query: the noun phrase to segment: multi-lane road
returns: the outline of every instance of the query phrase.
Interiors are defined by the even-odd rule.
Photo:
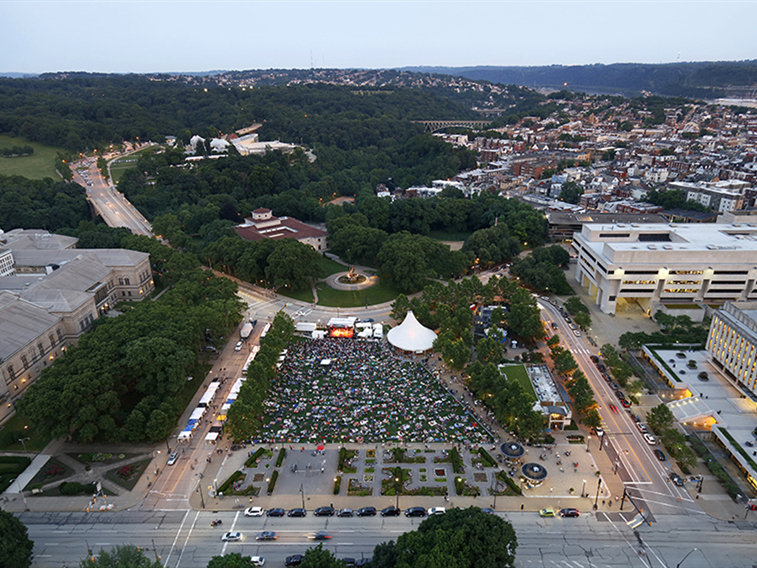
[[[101,514],[69,513],[24,513],[20,515],[35,543],[35,567],[48,568],[71,565],[87,556],[87,546],[95,553],[119,544],[133,544],[145,548],[148,555],[158,557],[165,568],[204,568],[213,556],[237,552],[246,555],[264,556],[267,566],[282,567],[286,556],[303,552],[314,543],[306,537],[313,531],[326,530],[333,536],[324,546],[340,558],[370,557],[376,544],[395,539],[404,532],[416,529],[422,519],[372,517],[368,518],[292,518],[244,517],[241,512],[202,512],[186,511],[124,512]],[[535,513],[517,513],[503,515],[514,525],[519,543],[515,565],[520,568],[541,567],[586,568],[593,567],[674,567],[688,554],[684,568],[716,567],[745,568],[753,566],[755,545],[754,525],[716,521],[704,516],[684,518],[678,516],[660,515],[653,527],[641,526],[635,534],[615,514],[583,515],[576,519],[541,518]],[[272,542],[256,542],[255,535],[262,530],[278,531],[279,539]],[[231,530],[243,532],[242,542],[222,543],[221,534]],[[220,527],[211,527],[210,521],[217,518],[223,521]]]
[[[109,227],[126,227],[136,234],[152,236],[151,226],[141,213],[113,186],[101,175],[95,159],[84,159],[71,165],[74,176],[74,181],[86,188],[88,199]],[[118,157],[122,158],[130,154],[126,153]]]

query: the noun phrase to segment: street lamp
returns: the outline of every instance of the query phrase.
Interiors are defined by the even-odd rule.
[[[598,507],[598,499],[602,481],[600,476],[598,480],[597,490],[596,494],[595,501],[593,508],[596,511]]]
[[[303,485],[301,483],[300,487],[301,499],[302,504],[302,508],[305,509],[305,502]]]
[[[25,444],[25,441],[27,441],[31,439],[28,437],[24,438],[22,438],[17,441],[21,442],[24,449],[24,452],[28,452],[27,451]]]
[[[619,462],[619,457],[617,457],[615,461],[614,468],[614,474],[618,475],[617,474],[617,473]]]
[[[585,497],[585,491],[586,481],[584,478],[583,483],[581,495],[582,498]]]
[[[395,491],[396,501],[395,506],[398,510],[399,508],[399,483],[400,479],[397,477],[394,478],[395,486]]]
[[[588,435],[587,437],[586,452],[589,452],[590,446],[591,435]]]
[[[683,558],[676,566],[676,568],[679,568],[689,555],[698,550],[698,548],[693,548],[690,552],[686,554]]]

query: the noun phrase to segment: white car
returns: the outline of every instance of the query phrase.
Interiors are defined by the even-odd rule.
[[[243,346],[243,342],[241,341],[240,341],[235,345],[235,351],[240,352]]]
[[[179,457],[178,452],[173,452],[170,456],[167,462],[167,465],[170,466],[175,464]]]
[[[430,516],[439,514],[443,514],[447,513],[445,507],[433,507],[428,509],[427,514]]]
[[[252,564],[257,567],[259,566],[263,566],[265,564],[265,560],[264,557],[256,556],[252,556],[251,559]]]
[[[244,511],[244,515],[248,517],[256,517],[263,516],[264,512],[265,512],[263,508],[261,507],[249,507]]]
[[[227,542],[231,542],[240,541],[242,538],[242,533],[240,532],[226,532],[222,537],[222,541]]]
[[[656,440],[654,436],[650,434],[646,433],[645,432],[644,437],[646,441],[649,445],[656,445]]]

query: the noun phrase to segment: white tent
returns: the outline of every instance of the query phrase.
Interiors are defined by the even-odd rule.
[[[390,330],[387,334],[387,339],[389,343],[401,350],[411,352],[423,352],[431,349],[436,338],[436,333],[432,330],[425,327],[418,322],[412,311],[408,311],[404,321],[398,326]]]

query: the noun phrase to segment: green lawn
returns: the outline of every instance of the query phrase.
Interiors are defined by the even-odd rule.
[[[348,267],[329,258],[322,255],[320,261],[320,265],[322,272],[321,278],[325,278],[333,274],[340,272],[345,272],[349,270]]]
[[[40,452],[52,438],[50,436],[41,434],[36,430],[31,422],[16,414],[8,420],[0,430],[0,451],[24,451],[24,446],[17,440],[25,438],[30,438],[24,441],[27,452],[28,451]]]
[[[533,401],[537,400],[536,394],[527,373],[526,369],[524,365],[515,365],[502,368],[502,373],[510,380],[516,381],[520,384],[524,391]]]
[[[400,292],[380,282],[376,285],[366,289],[358,291],[347,291],[335,290],[324,283],[320,283],[316,286],[319,298],[318,305],[334,307],[358,307],[368,305],[372,305],[394,300]]]
[[[146,153],[155,151],[155,147],[148,147],[123,158],[118,158],[112,161],[110,169],[114,184],[118,182],[126,170],[136,167],[137,160]]]
[[[27,145],[33,147],[35,152],[31,155],[8,158],[0,157],[0,175],[12,176],[17,175],[32,179],[42,179],[46,177],[50,177],[56,180],[61,180],[54,168],[56,152],[65,152],[62,148],[45,145],[19,138],[0,135],[0,149]]]
[[[283,296],[297,300],[309,303],[314,303],[314,297],[311,288],[308,288],[304,290],[293,291],[295,290],[281,289],[277,290],[277,293]]]

